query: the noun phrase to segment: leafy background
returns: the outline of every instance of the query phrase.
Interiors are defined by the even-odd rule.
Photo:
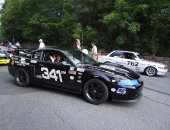
[[[30,42],[37,43],[38,39],[42,38],[44,40],[45,44],[59,47],[60,48],[70,48],[74,43],[74,38],[80,38],[84,48],[92,49],[91,48],[90,42],[96,42],[99,49],[103,49],[107,51],[110,51],[115,49],[119,49],[135,51],[142,53],[143,55],[162,56],[170,57],[170,1],[168,0],[44,0],[46,1],[38,0],[6,0],[2,7],[1,14],[0,41],[9,41],[14,42],[18,41],[23,42]]]

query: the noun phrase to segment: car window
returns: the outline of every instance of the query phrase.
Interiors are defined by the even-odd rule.
[[[69,61],[63,53],[58,51],[44,51],[42,59],[44,61],[55,63],[60,63],[64,61],[68,63],[71,63]],[[60,57],[59,62],[57,62],[57,56],[59,56]]]
[[[119,51],[114,51],[111,55],[110,53],[110,57],[118,56],[121,57],[123,56],[123,52]]]
[[[74,64],[90,64],[96,62],[96,61],[87,55],[83,53],[80,51],[65,51],[65,53]]]
[[[41,53],[41,51],[36,51],[28,53],[26,55],[27,58],[37,59],[40,59]]]
[[[11,48],[18,48],[14,45],[10,45]]]

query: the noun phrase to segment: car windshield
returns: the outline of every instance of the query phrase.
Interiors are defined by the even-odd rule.
[[[11,48],[18,48],[14,45],[10,45]]]
[[[76,51],[72,50],[73,51],[66,51],[64,52],[69,58],[73,63],[77,65],[78,64],[92,64],[96,63],[96,61],[92,59],[92,58],[85,54],[80,51]]]
[[[139,54],[136,55],[140,58],[138,59],[144,60],[144,58]]]

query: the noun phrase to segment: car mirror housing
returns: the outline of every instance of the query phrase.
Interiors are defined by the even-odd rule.
[[[62,61],[63,66],[64,65],[66,65],[70,66],[71,64],[66,61]]]

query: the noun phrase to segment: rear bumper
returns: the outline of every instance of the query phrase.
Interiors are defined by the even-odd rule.
[[[11,59],[0,59],[0,64],[9,64],[10,60]]]

